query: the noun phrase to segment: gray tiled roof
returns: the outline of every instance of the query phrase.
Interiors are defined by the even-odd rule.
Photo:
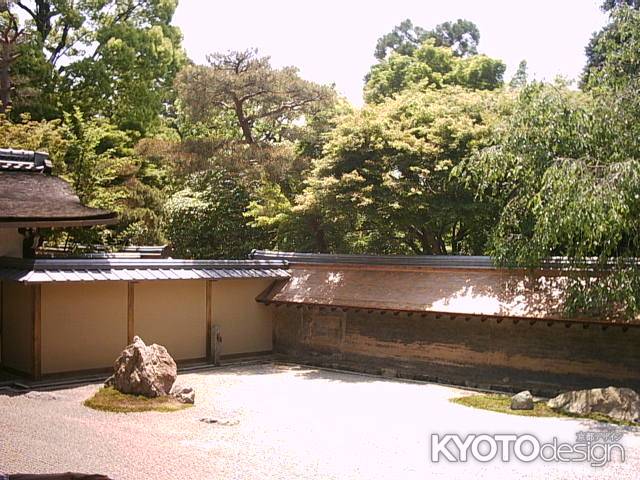
[[[426,267],[450,269],[499,269],[507,267],[498,265],[488,256],[446,255],[376,255],[307,253],[285,252],[265,250],[254,250],[249,254],[249,258],[257,260],[284,260],[292,264],[324,264],[385,266],[416,267]],[[618,268],[620,264],[615,257],[604,263],[596,257],[587,258],[578,263],[571,262],[565,257],[558,256],[549,258],[536,265],[533,269],[563,269],[581,267],[586,269],[601,268]],[[624,265],[640,267],[640,258],[624,259]],[[516,268],[525,269],[529,267],[523,265]]]
[[[20,150],[5,148],[0,148],[0,170],[14,171],[47,172],[51,170],[52,165],[48,158],[48,154],[44,152],[24,150]]]
[[[261,261],[257,260],[192,260],[156,259],[151,260],[139,259],[40,259],[32,260],[26,259],[0,258],[0,280],[8,280],[29,283],[96,281],[182,280],[201,279],[213,280],[247,278],[280,278],[285,279],[289,277],[287,262],[280,260]]]
[[[285,260],[292,264],[298,263],[313,264],[341,264],[393,266],[419,266],[453,268],[496,268],[489,256],[436,255],[405,256],[401,255],[360,255],[304,253],[284,252],[264,250],[253,250],[249,257],[256,260]]]

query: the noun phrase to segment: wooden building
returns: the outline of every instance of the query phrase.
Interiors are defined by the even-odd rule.
[[[147,342],[163,344],[178,363],[213,361],[213,326],[217,327],[222,338],[222,357],[270,353],[272,349],[272,312],[254,299],[276,279],[288,278],[284,261],[224,261],[84,259],[6,259],[0,259],[0,278],[2,285],[2,367],[34,377],[55,374],[108,369],[121,350],[137,335]]]
[[[0,256],[23,257],[25,252],[32,253],[34,245],[38,240],[37,229],[42,228],[72,227],[111,224],[117,221],[115,213],[84,206],[68,183],[62,179],[52,175],[52,166],[46,153],[20,150],[0,149]]]
[[[285,261],[201,261],[137,258],[112,259],[108,258],[22,258],[33,255],[38,239],[38,229],[106,224],[117,220],[113,213],[84,206],[65,181],[51,174],[51,166],[45,153],[0,149],[0,368],[35,378],[43,376],[110,369],[115,358],[136,334],[147,342],[164,344],[178,363],[214,361],[213,348],[218,345],[221,358],[272,352],[272,312],[254,298],[276,279],[288,278]],[[213,331],[220,333],[221,345],[213,337]]]

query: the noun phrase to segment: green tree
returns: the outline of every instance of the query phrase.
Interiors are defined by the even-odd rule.
[[[632,82],[626,90],[599,91],[593,94],[572,91],[563,85],[533,84],[522,89],[513,113],[498,130],[497,146],[484,151],[470,161],[469,167],[483,192],[503,205],[497,225],[492,235],[489,251],[502,265],[536,267],[555,255],[565,257],[568,269],[566,313],[572,315],[592,314],[627,319],[635,318],[640,312],[640,272],[634,261],[640,253],[640,196],[640,101],[637,95],[637,82]]]
[[[23,48],[24,53],[15,64],[15,74],[24,76],[31,81],[23,87],[39,93],[27,96],[14,107],[17,114],[26,111],[49,118],[61,117],[63,111],[69,112],[78,106],[85,115],[99,115],[122,127],[144,130],[154,124],[172,94],[172,84],[178,70],[184,62],[184,55],[180,47],[181,37],[179,30],[170,23],[177,4],[176,0],[38,0],[33,2],[21,1],[12,2],[12,9],[26,19],[23,27],[27,40]]]
[[[379,105],[370,105],[341,118],[335,130],[330,133],[324,157],[316,163],[304,194],[299,196],[291,214],[299,214],[303,225],[308,226],[311,219],[322,220],[313,231],[317,240],[311,249],[348,252],[437,254],[482,252],[487,222],[491,221],[493,209],[490,204],[475,201],[473,189],[469,188],[452,173],[462,161],[490,140],[491,127],[502,104],[495,93],[467,90],[460,87],[446,87],[441,89],[408,90],[396,98]]]
[[[296,122],[305,116],[312,114],[333,101],[334,93],[332,88],[315,84],[301,78],[295,67],[287,67],[280,69],[272,68],[268,57],[259,57],[254,50],[209,55],[209,66],[188,66],[180,74],[177,85],[180,100],[192,122],[205,122],[214,117],[233,118],[238,129],[236,138],[242,138],[248,145],[258,141],[277,142],[291,137],[290,133],[296,130]]]
[[[427,40],[433,40],[436,46],[450,47],[457,56],[477,55],[477,48],[480,38],[480,32],[476,25],[471,21],[460,19],[454,22],[445,22],[436,26],[433,30],[427,30],[418,26],[414,26],[411,20],[405,19],[390,32],[378,39],[374,55],[381,62],[393,52],[404,55],[410,55]]]
[[[640,64],[640,56],[638,48],[640,40],[640,5],[635,1],[627,1],[613,0],[603,5],[603,9],[609,11],[610,21],[603,29],[593,35],[585,50],[587,61],[580,84],[584,89],[588,89],[601,86],[604,82],[609,88],[614,82],[625,81],[631,76],[638,75]]]
[[[74,236],[82,235],[82,241],[89,244],[100,243],[113,245],[134,244],[154,244],[163,242],[164,238],[161,229],[161,218],[165,197],[164,189],[167,183],[165,166],[137,155],[133,147],[137,138],[129,132],[122,131],[104,120],[98,119],[86,120],[77,108],[74,113],[65,115],[65,124],[68,130],[68,146],[64,156],[65,176],[71,180],[75,189],[82,201],[89,205],[113,211],[118,214],[119,224],[110,227],[93,230],[84,234],[79,231],[75,231]]]
[[[210,252],[218,257],[244,255],[257,246],[273,246],[277,233],[286,231],[281,222],[268,222],[268,215],[278,216],[279,208],[292,204],[294,196],[302,189],[304,173],[309,166],[311,156],[321,150],[322,136],[331,128],[335,96],[333,88],[318,85],[300,78],[295,68],[273,69],[267,57],[259,57],[254,50],[211,55],[209,66],[188,66],[180,74],[176,84],[179,96],[177,139],[146,139],[137,148],[143,155],[158,159],[169,166],[176,193],[169,204],[168,234],[178,251],[191,256],[207,256],[207,246],[201,244],[204,234],[188,233],[181,239],[176,232],[189,228],[185,222],[201,223],[211,229],[215,237],[227,238],[232,225],[247,242],[241,245],[234,241],[216,241]],[[220,188],[232,188],[234,205],[227,193],[213,190],[203,179],[210,179]],[[181,216],[175,202],[193,207]]]
[[[602,10],[606,11],[610,11],[618,7],[626,5],[636,9],[640,9],[640,0],[605,0],[601,6]]]
[[[253,228],[245,218],[246,208],[250,201],[250,195],[246,187],[237,181],[236,177],[220,168],[190,176],[183,189],[174,194],[169,200],[166,207],[166,234],[177,256],[189,258],[244,258],[253,249],[266,245],[265,234],[258,228]]]
[[[517,69],[509,83],[510,88],[521,88],[527,85],[528,81],[527,62],[526,60],[522,60],[519,64]]]
[[[408,88],[416,85],[422,88],[436,87],[441,88],[446,85],[459,85],[467,88],[492,90],[502,86],[505,67],[503,61],[492,59],[483,55],[475,55],[462,58],[455,55],[451,48],[437,46],[433,40],[428,40],[409,55],[393,53],[370,69],[364,91],[365,101],[370,102],[380,102]]]

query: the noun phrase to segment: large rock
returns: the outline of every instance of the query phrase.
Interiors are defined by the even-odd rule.
[[[592,413],[600,413],[608,416],[614,419],[631,422],[640,422],[640,396],[633,390],[626,388],[609,387],[605,388],[600,388],[588,390],[572,391],[561,394],[548,401],[547,405],[554,410],[574,414],[584,415]]]
[[[136,335],[132,344],[127,346],[116,360],[114,366],[114,374],[105,382],[105,386],[111,386],[123,393],[141,395],[152,398],[160,396],[169,395],[177,376],[177,365],[164,346],[153,344],[148,346]]]
[[[510,410],[533,410],[534,406],[533,398],[532,394],[528,391],[522,391],[511,397]]]

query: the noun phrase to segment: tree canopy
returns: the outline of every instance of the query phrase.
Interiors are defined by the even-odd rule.
[[[393,52],[404,55],[410,55],[426,41],[433,39],[435,46],[449,47],[455,55],[464,56],[477,54],[477,47],[480,40],[480,33],[478,27],[471,21],[459,19],[454,22],[449,21],[438,25],[431,31],[418,26],[414,26],[410,19],[405,19],[390,32],[378,38],[374,54],[378,60],[383,60]]]
[[[364,95],[367,102],[380,102],[410,87],[428,88],[432,87],[441,88],[447,85],[457,85],[473,89],[494,90],[502,85],[505,66],[503,61],[492,59],[484,55],[473,55],[465,57],[456,56],[451,48],[436,45],[435,41],[428,40],[408,54],[393,53],[379,63],[372,66],[364,90]]]
[[[318,211],[338,236],[333,247],[341,250],[376,253],[444,254],[451,253],[482,253],[487,222],[491,222],[493,212],[490,203],[475,202],[474,191],[451,175],[455,168],[474,151],[490,141],[491,128],[499,114],[497,101],[492,94],[455,87],[447,87],[440,90],[407,90],[401,95],[380,105],[371,105],[342,117],[325,146],[325,156],[316,163],[305,191],[298,199],[297,213],[309,216]]]
[[[85,114],[100,114],[120,126],[142,130],[150,127],[164,110],[166,102],[170,100],[173,80],[186,59],[180,45],[181,33],[170,23],[178,0],[110,0],[90,1],[40,0],[34,1],[16,0],[9,3],[13,14],[26,19],[22,27],[24,39],[20,48],[22,53],[13,66],[15,74],[25,78],[23,90],[30,90],[12,105],[15,113],[28,112],[39,118],[54,118],[77,107]]]
[[[499,129],[496,145],[481,152],[470,161],[469,170],[485,195],[498,200],[503,206],[496,226],[491,235],[488,251],[503,265],[534,267],[555,256],[565,257],[574,272],[582,272],[586,266],[608,273],[591,278],[580,273],[570,280],[569,314],[587,311],[604,315],[634,316],[638,314],[638,271],[633,262],[640,248],[639,202],[638,197],[640,175],[639,102],[624,94],[601,93],[595,96],[569,90],[563,85],[532,84],[522,91],[512,114]],[[611,261],[620,262],[625,267],[611,273]],[[617,296],[615,301],[606,301],[612,295]]]
[[[189,66],[182,71],[177,82],[177,89],[184,108],[192,121],[205,122],[216,116],[228,117],[232,116],[244,141],[250,145],[258,139],[277,140],[285,138],[287,129],[292,129],[295,121],[318,110],[332,101],[334,94],[331,88],[315,84],[301,78],[294,67],[275,69],[271,67],[268,57],[259,57],[254,49],[244,51],[209,55],[209,66]]]

